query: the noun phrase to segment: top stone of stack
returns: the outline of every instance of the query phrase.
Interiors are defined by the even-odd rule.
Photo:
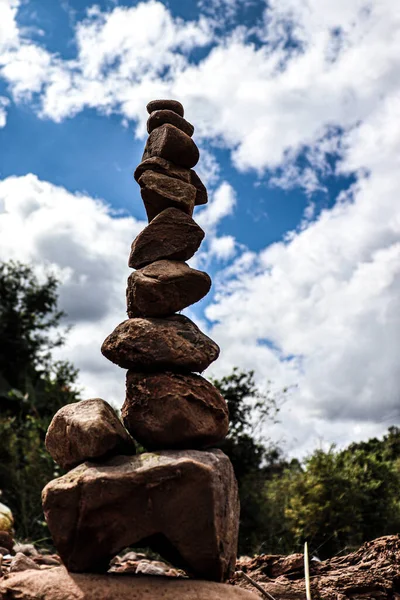
[[[169,99],[163,99],[159,100],[155,100],[151,101],[147,104],[146,108],[149,114],[155,111],[160,110],[169,110],[174,112],[183,118],[184,114],[184,108],[182,104],[178,101]]]

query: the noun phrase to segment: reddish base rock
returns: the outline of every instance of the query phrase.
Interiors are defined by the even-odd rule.
[[[203,377],[192,374],[187,375],[167,372],[148,374],[128,371],[126,385],[126,399],[122,409],[122,417],[125,425],[138,442],[148,449],[191,448],[202,448],[216,444],[224,439],[228,432],[229,424],[227,404],[217,389]]]
[[[15,574],[0,582],[0,599],[5,600],[154,600],[256,600],[256,596],[251,593],[229,585],[193,580],[174,579],[163,577],[75,574],[68,573],[65,568],[60,567],[43,571],[26,571],[22,573]]]
[[[221,450],[203,451],[187,450],[146,453],[133,457],[116,457],[101,464],[87,462],[48,484],[42,494],[44,513],[55,545],[61,558],[68,569],[75,572],[106,572],[111,558],[124,548],[134,546],[149,547],[176,566],[199,578],[224,582],[235,568],[238,530],[239,506],[237,486],[232,466],[227,456]]]

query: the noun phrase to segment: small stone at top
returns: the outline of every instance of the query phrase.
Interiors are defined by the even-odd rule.
[[[153,111],[165,109],[170,110],[174,112],[182,117],[184,116],[184,110],[183,106],[179,101],[173,100],[163,99],[165,100],[154,100],[149,102],[146,107],[149,114],[153,112]]]

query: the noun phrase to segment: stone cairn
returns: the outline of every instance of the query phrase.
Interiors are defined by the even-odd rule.
[[[54,459],[67,473],[49,483],[43,491],[44,512],[55,545],[67,569],[73,572],[106,572],[113,557],[126,547],[149,547],[193,577],[221,582],[227,579],[235,568],[239,510],[237,486],[230,460],[221,450],[211,448],[223,440],[228,431],[228,413],[226,403],[216,388],[200,375],[219,355],[219,347],[188,318],[176,313],[202,299],[210,290],[211,280],[207,274],[185,264],[199,248],[205,233],[192,218],[194,207],[207,203],[207,190],[193,169],[199,159],[199,151],[192,139],[194,128],[184,117],[183,105],[174,100],[156,100],[148,104],[148,137],[142,161],[135,171],[135,178],[139,184],[149,223],[132,243],[128,265],[136,270],[128,277],[127,294],[128,319],[116,327],[103,343],[102,354],[127,371],[125,403],[122,408],[122,423],[110,405],[98,398],[64,406],[53,418],[46,435],[46,447]],[[141,444],[147,451],[137,455],[134,440]]]

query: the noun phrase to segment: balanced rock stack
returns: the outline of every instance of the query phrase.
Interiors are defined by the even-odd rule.
[[[109,405],[99,398],[65,406],[53,419],[46,438],[47,448],[62,467],[72,470],[47,485],[43,492],[44,511],[54,542],[65,565],[71,571],[106,571],[111,558],[125,547],[149,547],[194,577],[221,582],[226,580],[235,568],[239,511],[237,487],[231,463],[221,450],[210,448],[223,440],[228,431],[228,413],[226,403],[216,388],[199,374],[218,358],[219,347],[188,318],[176,313],[203,298],[210,289],[211,281],[207,274],[186,265],[199,247],[205,234],[192,218],[194,206],[207,203],[206,189],[193,169],[200,156],[192,137],[194,128],[184,117],[183,105],[173,100],[158,100],[148,103],[148,138],[142,161],[135,172],[149,221],[148,225],[132,243],[129,266],[135,269],[129,277],[127,288],[128,319],[116,327],[103,343],[102,352],[110,360],[127,370],[126,399],[122,409],[123,426]],[[147,451],[136,455],[133,438]]]

